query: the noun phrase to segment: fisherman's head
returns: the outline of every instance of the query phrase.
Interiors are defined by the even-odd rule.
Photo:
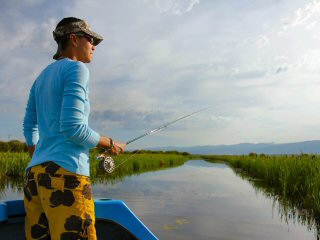
[[[72,17],[68,17],[62,19],[57,25],[53,32],[53,36],[58,45],[57,53],[52,57],[56,60],[65,57],[70,57],[75,60],[81,61],[86,63],[91,62],[96,46],[103,40],[102,36],[96,33],[91,30],[88,23],[84,20],[78,18]]]

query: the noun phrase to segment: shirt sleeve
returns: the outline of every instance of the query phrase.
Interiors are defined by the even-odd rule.
[[[87,88],[89,77],[89,70],[83,63],[79,62],[74,62],[67,70],[64,76],[64,80],[63,95],[61,112],[60,121],[60,129],[61,131],[67,139],[75,143],[83,146],[87,148],[91,148],[95,147],[98,143],[100,139],[100,135],[96,132],[91,129],[88,125],[88,117],[85,111],[85,105],[89,104],[87,97],[88,95]]]
[[[30,91],[23,122],[23,131],[27,146],[31,146],[36,145],[39,139],[38,127],[37,120],[37,114],[35,100],[34,87],[34,83]]]

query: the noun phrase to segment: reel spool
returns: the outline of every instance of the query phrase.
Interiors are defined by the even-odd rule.
[[[100,169],[110,174],[111,173],[115,170],[115,164],[113,158],[105,153],[103,153],[97,156],[97,160],[99,160],[99,165]]]

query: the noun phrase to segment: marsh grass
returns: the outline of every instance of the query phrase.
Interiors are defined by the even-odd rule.
[[[0,152],[0,195],[3,195],[5,190],[9,187],[12,189],[16,189],[18,191],[22,191],[23,185],[23,181],[24,171],[27,165],[30,160],[28,153],[22,152],[22,153]]]
[[[116,167],[114,172],[110,174],[104,172],[98,167],[99,162],[95,160],[96,152],[92,152],[90,162],[91,160],[91,176],[93,183],[98,182],[100,183],[105,182],[113,182],[118,181],[124,178],[125,176],[136,175],[146,172],[166,169],[183,165],[185,162],[191,158],[191,155],[187,155],[182,153],[170,152],[154,152],[139,151],[135,152],[129,152],[113,157]]]
[[[316,228],[319,236],[320,216],[320,156],[316,155],[308,155],[304,154],[298,155],[274,156],[252,154],[244,156],[207,156],[208,161],[223,161],[228,163],[235,171],[238,174],[249,181],[255,188],[263,191],[267,195],[280,203],[280,207],[279,211],[281,216],[285,219],[292,219],[306,225],[311,228]]]
[[[98,150],[93,150],[90,154],[90,164],[91,178],[93,183],[98,182],[108,182],[113,183],[121,180],[126,176],[144,173],[142,172],[154,171],[182,165],[186,161],[191,157],[187,154],[173,152],[148,152],[144,151],[138,152],[128,152],[118,156],[114,157],[116,167],[115,171],[111,174],[106,173],[100,170],[98,162],[96,159],[96,155],[98,154]],[[5,188],[9,185],[15,188],[22,188],[24,172],[30,160],[28,153],[22,152],[23,153],[0,152],[0,190]]]

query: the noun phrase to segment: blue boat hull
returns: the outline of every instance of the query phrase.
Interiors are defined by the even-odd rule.
[[[144,240],[156,240],[158,239],[138,218],[128,207],[122,200],[99,199],[95,201],[96,223],[96,227],[98,239],[119,240],[135,240],[139,239]],[[23,200],[13,200],[0,203],[0,239],[13,240],[25,240],[24,231],[24,220],[25,212]]]

